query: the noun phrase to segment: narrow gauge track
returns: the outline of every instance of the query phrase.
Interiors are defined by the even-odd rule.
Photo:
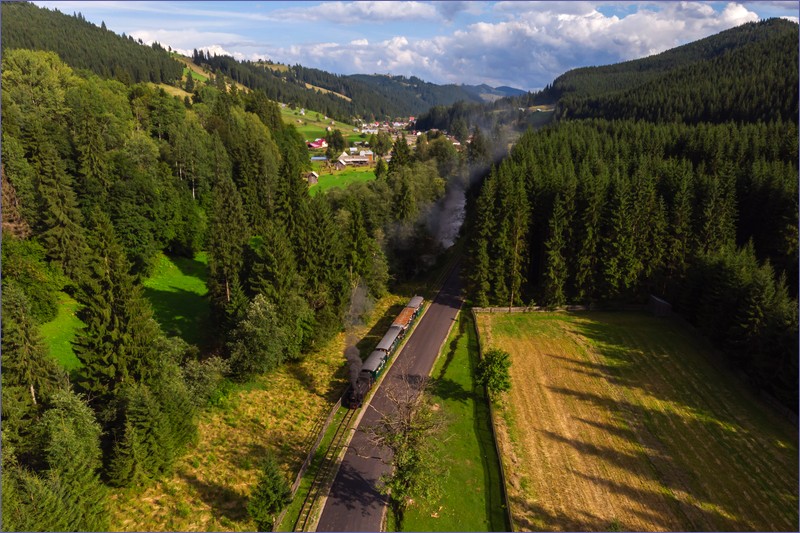
[[[293,527],[293,531],[298,532],[306,531],[315,504],[323,494],[323,488],[330,482],[336,460],[341,450],[352,420],[357,410],[347,409],[346,413],[337,426],[333,437],[318,468],[302,506],[297,520]]]

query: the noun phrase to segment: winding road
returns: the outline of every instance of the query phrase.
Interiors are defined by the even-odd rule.
[[[317,531],[339,531],[344,532],[379,531],[387,503],[385,497],[378,492],[377,487],[380,478],[390,467],[384,462],[388,457],[388,450],[378,448],[371,444],[364,431],[356,431],[345,454],[339,470],[332,485],[318,524]],[[403,374],[408,374],[408,381],[413,383],[428,376],[439,351],[462,304],[461,291],[460,268],[458,264],[450,273],[443,286],[419,322],[373,397],[358,426],[359,430],[376,424],[383,413],[390,409],[391,404],[386,395],[386,389],[404,378]]]

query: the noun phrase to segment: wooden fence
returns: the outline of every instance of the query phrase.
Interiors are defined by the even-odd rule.
[[[301,482],[303,476],[310,465],[317,450],[325,434],[335,415],[341,406],[342,398],[340,398],[333,406],[318,432],[317,436],[291,487],[291,497],[293,498],[297,491]],[[278,527],[282,521],[288,509],[288,505],[281,512],[276,519],[273,526],[273,531],[277,531]],[[313,435],[314,429],[311,430]]]

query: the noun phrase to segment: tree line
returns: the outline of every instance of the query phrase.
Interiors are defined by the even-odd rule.
[[[532,301],[553,307],[571,303],[646,301],[648,293],[663,296],[721,347],[737,367],[745,371],[755,383],[794,407],[797,399],[797,230],[798,208],[797,125],[793,122],[712,125],[656,124],[643,122],[594,120],[561,122],[558,126],[524,135],[506,160],[487,177],[474,204],[473,235],[470,246],[469,287],[476,305],[521,305]]]
[[[228,381],[243,381],[303,356],[342,329],[351,294],[361,284],[376,298],[384,293],[391,277],[400,281],[421,269],[406,252],[418,243],[432,242],[423,218],[446,188],[436,159],[416,160],[403,138],[395,145],[392,163],[379,162],[379,180],[355,190],[311,198],[302,174],[310,165],[304,141],[293,127],[282,124],[278,105],[257,89],[246,94],[228,88],[222,77],[197,87],[193,103],[171,96],[149,84],[126,84],[67,67],[54,52],[7,50],[3,57],[3,303],[2,339],[3,387],[3,519],[6,530],[107,530],[107,488],[143,486],[167,474],[194,439],[199,409],[220,395]],[[212,344],[201,350],[162,332],[141,287],[159,252],[192,257],[201,249],[208,252],[210,302],[215,328]],[[82,366],[68,375],[50,358],[38,327],[56,316],[60,289],[78,300],[82,324],[72,346]]]

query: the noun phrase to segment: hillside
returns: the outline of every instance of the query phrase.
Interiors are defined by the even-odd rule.
[[[718,122],[728,120],[797,120],[798,84],[798,25],[782,19],[771,19],[762,22],[746,24],[648,58],[606,66],[575,69],[561,76],[542,94],[542,98],[559,101],[557,116],[561,118],[639,118],[654,121]]]
[[[114,77],[126,83],[137,82],[172,83],[182,76],[182,66],[170,57],[166,50],[157,44],[146,46],[130,37],[120,36],[102,27],[98,27],[84,19],[81,15],[69,16],[58,11],[41,8],[29,3],[14,3],[2,2],[2,46],[4,51],[17,48],[53,51],[66,63],[74,68],[87,69],[103,77]]]

